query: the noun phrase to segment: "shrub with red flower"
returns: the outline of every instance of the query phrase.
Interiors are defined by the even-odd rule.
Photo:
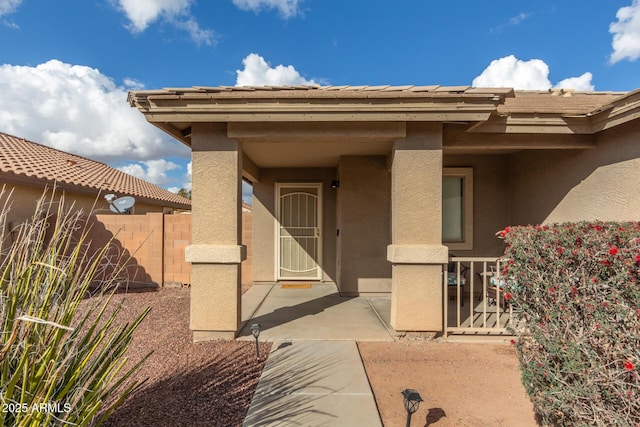
[[[511,229],[508,225],[507,227],[496,234],[504,238],[510,231]]]
[[[509,298],[522,327],[518,332],[516,351],[520,361],[523,383],[544,425],[640,425],[640,373],[637,367],[640,356],[638,338],[640,331],[640,222],[583,222],[540,226],[508,227],[496,234],[505,240],[508,269],[504,270],[507,286],[505,298]]]

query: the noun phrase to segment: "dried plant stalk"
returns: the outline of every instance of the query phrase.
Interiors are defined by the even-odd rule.
[[[0,406],[0,425],[33,426],[60,425],[99,425],[130,394],[142,385],[129,379],[145,359],[126,365],[125,354],[135,329],[148,313],[148,308],[131,324],[116,327],[114,321],[121,307],[107,313],[106,309],[117,287],[124,260],[116,260],[115,273],[96,286],[107,297],[98,299],[86,311],[78,312],[79,304],[96,285],[97,273],[103,269],[105,262],[115,262],[106,256],[111,242],[98,249],[92,248],[88,237],[89,227],[81,211],[65,206],[64,196],[57,197],[54,192],[45,192],[38,202],[33,216],[13,230],[8,230],[6,220],[10,207],[10,195],[3,187],[0,191],[0,275]]]

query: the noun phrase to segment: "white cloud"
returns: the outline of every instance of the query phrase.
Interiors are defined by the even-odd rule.
[[[144,89],[145,85],[141,82],[133,78],[131,78],[127,77],[123,79],[123,83],[126,88],[132,90],[139,90]]]
[[[573,89],[577,91],[593,91],[595,88],[591,81],[592,79],[592,75],[590,72],[586,72],[578,77],[574,77],[565,79],[557,83],[554,87],[558,88],[569,89]]]
[[[509,87],[520,90],[546,90],[553,87],[549,79],[549,67],[545,62],[539,59],[534,59],[527,61],[520,60],[513,55],[494,60],[490,64],[482,73],[473,80],[472,86],[477,87]],[[594,90],[594,86],[591,84],[592,74],[587,72],[578,77],[567,78],[559,82],[555,87],[564,88],[571,88],[576,90],[585,91]]]
[[[292,66],[277,65],[274,69],[258,54],[252,53],[242,60],[244,66],[244,70],[236,70],[237,76],[236,86],[268,86],[291,85],[316,85],[317,83],[313,80],[308,80],[302,77],[298,71]]]
[[[640,57],[640,0],[634,0],[630,6],[620,8],[617,12],[616,16],[618,21],[610,24],[609,32],[613,34],[613,39],[612,44],[613,52],[610,58],[610,63],[615,63],[624,59],[628,59],[630,61],[634,61]]]
[[[123,166],[116,168],[122,171],[136,177],[160,186],[167,185],[174,181],[167,175],[168,171],[174,170],[179,168],[178,164],[162,159],[155,160],[144,161]]]
[[[178,193],[179,190],[184,189],[188,191],[192,190],[192,163],[190,162],[186,165],[187,171],[182,177],[183,181],[183,182],[180,187],[175,186],[167,188],[170,191],[174,193]]]
[[[492,33],[501,33],[504,28],[508,26],[516,26],[518,25],[530,17],[532,15],[529,13],[519,13],[519,14],[509,19],[509,21],[505,23],[499,25],[489,30]]]
[[[192,188],[192,162],[187,163],[187,172],[183,175],[183,179],[184,181],[181,188],[183,188],[187,190],[191,190]]]
[[[281,16],[286,19],[293,17],[300,13],[298,5],[304,0],[233,0],[234,5],[243,10],[254,11],[252,12],[258,13],[263,9],[274,9],[278,10]]]
[[[513,55],[493,60],[487,68],[478,76],[473,80],[472,85],[476,87],[512,87],[516,89],[547,89],[552,86],[548,78],[549,70],[547,65],[544,61],[537,59],[526,61],[519,60]]]
[[[129,29],[134,32],[143,32],[149,25],[157,20],[162,16],[175,16],[186,13],[189,9],[190,0],[149,0],[145,1],[133,0],[118,0],[117,3],[130,21]]]
[[[252,185],[250,184],[243,180],[242,185],[242,201],[251,205],[252,203],[252,195],[253,197],[252,189]]]
[[[148,26],[159,20],[164,20],[187,32],[196,43],[210,45],[214,44],[214,32],[211,30],[202,29],[197,22],[191,15],[190,8],[193,0],[112,0],[126,16],[130,23],[127,27],[132,33],[140,33],[146,30]]]
[[[513,25],[517,25],[531,16],[527,13],[521,13],[513,17],[509,20],[509,24]]]
[[[156,159],[168,156],[184,156],[188,154],[188,149],[148,124],[137,110],[128,106],[126,88],[115,84],[110,78],[102,74],[96,69],[84,66],[66,64],[55,59],[34,67],[6,65],[0,65],[0,130],[19,137],[23,137],[65,151],[106,162]]]
[[[182,20],[176,20],[173,22],[175,26],[181,29],[186,31],[194,42],[199,45],[211,45],[215,44],[215,36],[213,31],[201,28],[196,20],[190,17]]]
[[[6,15],[13,13],[21,4],[23,0],[0,0],[0,17]]]

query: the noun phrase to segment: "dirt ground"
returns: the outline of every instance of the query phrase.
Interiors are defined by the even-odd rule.
[[[139,380],[148,379],[142,389],[128,399],[107,421],[106,426],[241,426],[264,364],[256,362],[254,342],[220,341],[192,344],[189,326],[189,288],[181,288],[115,296],[113,302],[125,305],[117,322],[131,322],[146,306],[152,306],[152,311],[136,332],[127,356],[134,361],[151,351],[152,355],[134,377]],[[508,345],[400,341],[388,343],[358,343],[359,347],[384,425],[388,427],[405,426],[406,415],[402,403],[401,391],[406,388],[417,389],[425,400],[412,419],[412,426],[524,426],[536,426],[532,407],[521,384],[514,349]],[[261,354],[267,354],[271,344],[261,342]]]
[[[461,427],[492,426],[526,427],[537,426],[532,405],[527,396],[521,382],[515,350],[507,344],[480,344],[441,342],[425,342],[359,343],[359,348],[384,426],[403,426],[406,418],[401,391],[407,388],[416,389],[424,400],[412,418],[411,426]]]

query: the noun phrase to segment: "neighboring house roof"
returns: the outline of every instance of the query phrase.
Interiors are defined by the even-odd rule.
[[[63,189],[76,191],[87,194],[108,193],[115,193],[119,196],[124,195],[131,195],[147,203],[182,209],[190,209],[191,204],[190,200],[102,163],[62,151],[0,132],[0,179],[10,181],[27,184],[55,184]]]

